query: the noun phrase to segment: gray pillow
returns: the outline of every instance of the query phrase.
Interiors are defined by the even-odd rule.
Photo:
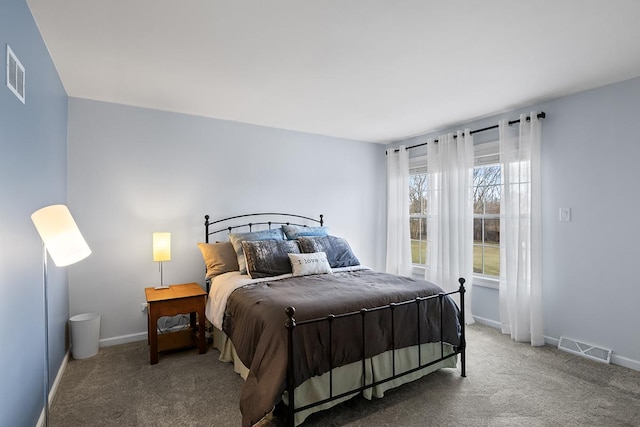
[[[343,238],[327,235],[329,236],[323,236],[301,237],[297,240],[300,244],[300,248],[303,253],[325,252],[330,265],[333,268],[356,266],[360,265],[359,261],[352,252],[348,242]]]
[[[313,227],[294,225],[283,225],[282,229],[287,239],[291,240],[295,240],[299,237],[316,236],[328,236],[328,227],[324,226]]]
[[[271,229],[253,232],[237,233],[229,233],[229,239],[233,246],[236,253],[238,263],[241,274],[246,274],[246,264],[242,246],[243,241],[277,240],[284,240],[284,236],[281,228]]]
[[[246,260],[247,272],[251,278],[271,277],[293,272],[288,253],[299,254],[300,252],[297,241],[285,240],[262,240],[260,241],[243,241],[242,244],[244,255]]]

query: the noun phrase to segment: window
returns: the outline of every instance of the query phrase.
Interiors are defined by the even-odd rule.
[[[427,232],[427,182],[428,176],[426,172],[426,166],[410,167],[409,189],[410,211],[409,209],[410,218],[410,225],[412,260],[412,264],[425,265],[427,258],[427,242],[426,238]]]
[[[473,235],[474,263],[473,267],[476,278],[495,279],[500,275],[500,213],[501,191],[501,168],[499,160],[499,142],[494,142],[476,145],[474,151],[473,191],[474,213],[474,230]],[[426,164],[426,157],[411,159],[410,180],[410,220],[412,259],[414,266],[425,267],[427,260],[427,208],[428,204],[427,195],[427,184],[428,178]]]
[[[482,165],[474,167],[473,176],[473,203],[474,209],[473,244],[474,252],[473,273],[488,276],[500,276],[500,212],[501,190],[500,184],[501,174],[500,165]]]

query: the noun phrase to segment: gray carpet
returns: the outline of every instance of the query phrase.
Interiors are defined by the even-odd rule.
[[[566,353],[549,346],[536,348],[516,343],[492,328],[475,324],[468,328],[467,378],[461,378],[458,369],[445,369],[388,392],[384,398],[367,401],[359,397],[307,419],[304,426],[504,426],[640,426],[640,372],[613,365],[606,365]],[[161,355],[159,364],[150,367],[147,341],[103,348],[98,355],[90,359],[69,361],[51,408],[50,426],[239,426],[241,422],[238,401],[242,381],[230,364],[217,361],[218,352],[210,348],[205,356],[191,350]],[[262,424],[269,427],[282,426],[282,420],[274,418]]]

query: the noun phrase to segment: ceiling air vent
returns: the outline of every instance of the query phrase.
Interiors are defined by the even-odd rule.
[[[25,68],[17,58],[9,46],[7,44],[7,86],[18,98],[24,105],[25,102]]]

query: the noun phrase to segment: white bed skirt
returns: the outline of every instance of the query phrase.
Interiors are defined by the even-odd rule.
[[[455,368],[457,364],[457,355],[397,379],[389,381],[361,392],[366,399],[383,397],[386,391],[417,379],[441,368]],[[329,397],[329,372],[307,380],[295,389],[295,406],[300,407]],[[333,368],[333,396],[362,386],[362,362],[358,361],[338,368]],[[238,357],[235,348],[224,332],[213,327],[213,346],[220,351],[219,361],[234,363],[234,369],[243,379],[247,378],[249,370]],[[392,376],[392,351],[388,351],[372,358],[367,359],[365,363],[365,378],[367,384]],[[418,364],[418,353],[417,346],[413,346],[395,351],[395,358],[396,374],[415,368]],[[296,426],[302,423],[307,417],[313,413],[330,408],[355,396],[357,392],[343,398],[302,411],[295,414],[295,422]],[[440,358],[441,350],[441,343],[426,343],[421,345],[421,355],[423,363]],[[444,356],[454,353],[453,345],[444,344]],[[288,398],[285,390],[283,401],[288,404]]]

